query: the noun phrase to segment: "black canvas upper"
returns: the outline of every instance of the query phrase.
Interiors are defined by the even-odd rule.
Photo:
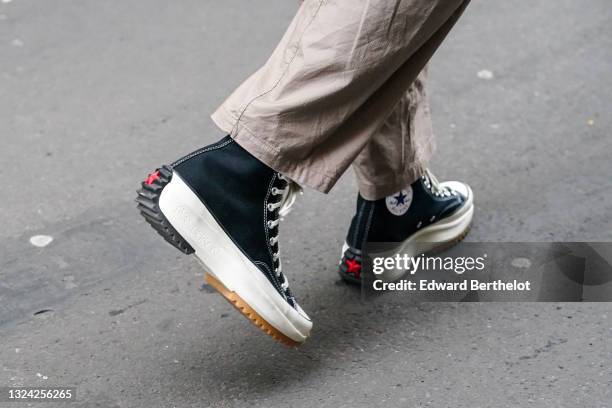
[[[423,178],[419,179],[411,184],[412,194],[412,200],[408,209],[403,215],[395,215],[388,210],[385,198],[374,201],[366,200],[358,194],[356,213],[352,220],[346,240],[350,247],[360,251],[364,242],[402,242],[420,229],[450,215],[462,206],[466,198],[458,193],[448,196],[437,196],[431,192]],[[390,200],[402,199],[402,196],[391,195]]]
[[[288,289],[284,291],[281,286],[283,277],[278,278],[273,271],[279,266],[272,256],[273,252],[277,252],[277,244],[273,245],[269,243],[270,231],[266,224],[268,220],[278,216],[277,209],[271,214],[265,204],[280,201],[280,197],[270,194],[272,187],[283,188],[287,181],[278,178],[278,174],[250,154],[228,136],[220,141],[190,154],[172,164],[173,168],[198,196],[231,238],[243,252],[265,275],[281,295],[285,296],[290,304],[294,306],[293,297]]]

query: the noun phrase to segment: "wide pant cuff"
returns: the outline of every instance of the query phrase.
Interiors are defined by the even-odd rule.
[[[404,189],[418,179],[423,173],[426,166],[423,164],[416,164],[403,170],[401,174],[389,176],[390,177],[381,177],[382,182],[374,183],[364,180],[358,178],[357,182],[360,194],[364,199],[374,201],[386,197]]]

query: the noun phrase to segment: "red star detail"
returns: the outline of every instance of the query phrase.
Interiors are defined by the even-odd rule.
[[[360,278],[361,265],[358,261],[349,259],[345,259],[345,263],[348,268],[347,273],[352,274],[358,279]]]
[[[160,175],[159,171],[155,171],[155,172],[150,174],[146,180],[145,182],[147,185],[151,185],[155,180],[159,179],[159,175]]]

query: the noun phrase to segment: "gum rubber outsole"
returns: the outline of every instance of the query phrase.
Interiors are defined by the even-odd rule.
[[[141,183],[141,188],[137,191],[138,195],[136,199],[138,209],[144,218],[166,241],[185,254],[193,254],[194,250],[189,244],[174,228],[166,218],[159,207],[159,200],[162,190],[171,180],[173,171],[171,166],[164,165],[151,174],[147,179]],[[205,273],[205,278],[208,284],[218,292],[256,326],[275,340],[289,347],[296,347],[301,344],[286,336],[271,325],[254,310],[239,296],[227,288],[217,279],[209,273]]]
[[[206,272],[205,277],[207,283],[218,292],[233,306],[243,315],[262,331],[280,343],[290,347],[296,347],[302,344],[288,337],[271,325],[245,302],[237,293],[231,291],[212,275]]]
[[[444,242],[428,251],[424,254],[429,256],[438,254],[447,250],[453,247],[461,242],[467,236],[471,229],[471,222],[461,234],[454,239],[446,242]],[[341,264],[338,270],[340,277],[345,281],[352,284],[360,284],[362,283],[361,279],[357,279],[352,275],[343,270],[346,269],[345,265]],[[349,248],[346,252],[350,252],[353,249]]]

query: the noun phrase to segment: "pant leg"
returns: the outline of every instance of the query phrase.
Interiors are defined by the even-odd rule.
[[[365,198],[373,200],[387,196],[396,192],[418,179],[433,153],[435,146],[430,112],[426,89],[426,67],[417,77],[378,131],[373,136],[356,158],[353,165],[361,195]]]
[[[266,64],[240,85],[212,116],[215,123],[258,159],[299,183],[327,193],[380,128],[468,4],[469,0],[305,0],[281,41]]]

